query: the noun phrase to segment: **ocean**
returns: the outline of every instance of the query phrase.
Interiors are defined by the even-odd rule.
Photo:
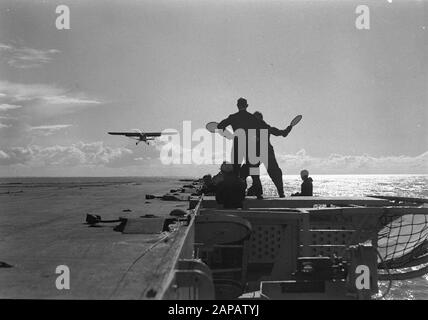
[[[314,196],[350,196],[383,195],[428,198],[428,175],[313,175]],[[0,178],[0,193],[29,192],[34,188],[38,190],[48,189],[54,186],[60,188],[94,188],[114,184],[132,184],[149,187],[176,181],[180,178],[160,177],[81,177],[77,178]],[[428,299],[428,275],[410,280],[393,282],[390,292],[385,299]],[[300,190],[301,181],[299,176],[284,176],[284,187],[286,196]],[[276,189],[268,176],[261,176],[265,196],[277,196]],[[381,292],[387,289],[388,282],[380,282]]]

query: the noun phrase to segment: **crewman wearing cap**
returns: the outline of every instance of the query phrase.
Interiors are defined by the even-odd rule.
[[[246,183],[234,172],[234,167],[232,164],[224,162],[221,166],[222,180],[216,185],[216,199],[217,203],[222,204],[224,208],[231,209],[242,208],[242,203],[245,198]]]

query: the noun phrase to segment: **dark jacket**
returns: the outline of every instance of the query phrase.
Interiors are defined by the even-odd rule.
[[[300,196],[313,196],[313,187],[312,183],[313,181],[311,177],[309,177],[305,179],[301,185],[301,189]]]
[[[270,135],[286,137],[292,129],[291,125],[284,130],[281,130],[275,127],[270,126],[263,120],[257,118],[254,114],[250,113],[245,110],[241,110],[236,113],[229,115],[229,117],[223,120],[218,124],[217,128],[223,130],[228,126],[232,126],[234,131],[241,129],[245,130],[246,138],[246,149],[244,150],[249,150],[249,145],[255,142],[255,146],[257,155],[260,155],[260,131],[258,130],[255,132],[255,136],[250,136],[248,129],[267,129],[268,131],[268,148],[274,150],[270,142]],[[234,148],[238,151],[238,139],[235,135],[234,142]]]
[[[237,208],[242,208],[242,202],[245,198],[246,183],[241,179],[238,176],[231,174],[227,175],[224,175],[224,179],[217,185],[216,190],[216,200],[218,204],[223,204],[224,208],[230,208],[228,209]]]
[[[291,127],[287,127],[284,131],[274,127],[269,126],[264,120],[259,119],[251,113],[245,110],[241,110],[236,113],[229,115],[229,117],[225,119],[218,124],[218,129],[224,130],[227,126],[231,125],[234,131],[240,129],[244,129],[247,133],[248,129],[268,129],[270,134],[277,136],[287,136],[290,131],[291,131]]]

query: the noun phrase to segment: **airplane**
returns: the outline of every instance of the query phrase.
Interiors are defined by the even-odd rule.
[[[154,140],[156,136],[157,137],[158,137],[162,135],[174,135],[178,133],[176,132],[142,132],[141,130],[137,129],[132,129],[132,131],[126,132],[108,132],[108,134],[113,135],[120,135],[128,137],[133,139],[137,139],[136,145],[143,141],[144,142],[149,145],[150,145],[148,141]]]

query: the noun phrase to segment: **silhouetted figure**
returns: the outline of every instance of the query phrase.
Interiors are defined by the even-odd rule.
[[[263,124],[252,114],[246,111],[248,105],[246,99],[240,97],[237,101],[238,112],[230,115],[225,119],[218,124],[217,128],[223,130],[227,127],[231,125],[235,132],[240,129],[244,130],[246,139],[245,142],[245,150],[248,150],[249,141],[248,137],[248,129],[259,129]],[[240,167],[243,159],[239,157],[244,157],[248,164],[248,154],[239,154],[240,151],[238,147],[238,137],[234,138],[232,159],[235,173],[239,174]],[[256,141],[251,141],[254,143]]]
[[[213,176],[212,181],[215,187],[222,181],[223,181],[224,177],[223,178],[223,173],[220,171],[219,173]]]
[[[222,167],[228,163],[225,161],[224,160],[221,166],[220,165],[219,172],[217,174],[212,177],[212,183],[213,183],[215,188],[217,188],[217,185],[224,180],[224,176],[222,171]]]
[[[244,129],[246,136],[246,145],[245,150],[249,150],[249,143],[253,143],[256,144],[256,151],[259,156],[260,154],[260,131],[257,130],[256,137],[248,136],[248,130],[251,129],[267,129],[269,135],[271,134],[285,137],[291,131],[291,127],[289,127],[285,130],[280,130],[274,127],[269,126],[263,119],[252,114],[246,110],[248,106],[246,99],[240,97],[237,102],[238,112],[234,114],[228,115],[230,116],[218,124],[218,129],[224,130],[228,125],[232,126],[233,130]],[[241,167],[242,160],[240,157],[238,146],[238,138],[235,136],[233,146],[233,160],[234,172],[239,175],[244,181],[250,172],[250,168],[258,167],[261,163],[251,163],[248,158],[248,154],[242,155],[245,160],[245,164]],[[269,174],[277,188],[280,197],[284,197],[282,177],[282,172],[277,163],[273,148],[269,142],[268,151],[268,160],[267,167]],[[262,194],[262,188],[259,176],[254,175],[253,181],[252,192],[260,198]]]
[[[301,185],[301,190],[300,194],[299,192],[292,194],[292,196],[313,196],[313,185],[312,183],[313,181],[311,177],[309,177],[309,172],[306,170],[302,170],[300,174],[303,181]]]
[[[268,136],[268,157],[267,172],[277,189],[278,194],[281,198],[285,197],[284,193],[283,184],[283,175],[282,171],[277,162],[273,146],[270,142],[270,135],[286,137],[290,132],[293,127],[289,126],[285,130],[281,130],[277,128],[273,127],[269,127]],[[262,188],[259,175],[252,175],[253,185],[255,184],[255,188],[254,192],[260,191],[262,195]],[[259,120],[263,121],[263,116],[261,112],[255,111],[254,116]],[[245,175],[247,169],[245,167],[251,168],[251,165],[244,164],[241,170]]]
[[[234,172],[233,164],[228,164],[224,163],[221,168],[223,179],[217,184],[216,189],[216,199],[217,203],[222,204],[224,208],[229,209],[242,208],[242,203],[245,198],[246,183]]]
[[[210,174],[206,174],[208,175],[203,176],[202,181],[203,179],[203,184],[200,190],[199,189],[199,194],[210,195],[214,195],[216,190],[216,187],[214,183],[213,182],[212,176]]]

